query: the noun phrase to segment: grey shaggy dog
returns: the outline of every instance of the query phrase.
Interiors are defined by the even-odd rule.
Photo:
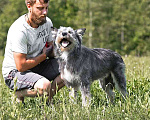
[[[123,60],[120,55],[113,51],[108,49],[99,48],[91,49],[86,47],[81,44],[82,40],[82,37],[85,32],[85,31],[84,27],[83,29],[74,30],[70,27],[61,27],[58,29],[55,28],[53,32],[52,32],[54,40],[54,53],[56,57],[58,60],[59,65],[61,74],[61,78],[65,81],[66,86],[70,88],[73,88],[69,95],[72,97],[76,97],[76,91],[79,90],[81,91],[82,99],[82,106],[87,106],[90,104],[91,98],[90,90],[90,86],[94,80],[99,80],[100,85],[107,94],[109,98],[112,103],[114,102],[114,94],[113,90],[114,86],[118,91],[120,91],[124,98],[127,96],[126,85],[126,80],[124,72],[125,72],[125,65]]]

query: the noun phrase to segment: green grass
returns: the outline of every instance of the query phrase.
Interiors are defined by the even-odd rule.
[[[92,105],[88,108],[82,108],[81,103],[81,96],[80,91],[77,101],[77,103],[73,103],[69,102],[68,89],[65,87],[58,92],[54,97],[53,102],[50,106],[46,106],[45,101],[46,100],[42,101],[41,97],[33,98],[25,98],[25,107],[21,104],[17,104],[11,100],[11,96],[15,93],[9,89],[5,84],[1,74],[1,64],[4,57],[0,57],[0,120],[114,120],[150,120],[150,57],[125,57],[123,58],[126,64],[127,89],[129,93],[129,97],[126,101],[122,101],[119,93],[116,90],[116,100],[115,105],[108,104],[108,100],[106,99],[106,95],[99,87],[98,82],[94,82],[91,87],[91,93],[93,94]]]

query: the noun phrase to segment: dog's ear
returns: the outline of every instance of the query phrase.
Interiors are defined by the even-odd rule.
[[[82,29],[77,29],[76,31],[79,36],[83,36],[86,30],[86,28],[80,28]]]
[[[51,27],[51,31],[53,32],[53,31],[57,33],[58,31],[59,30],[55,27]]]
[[[57,36],[58,29],[54,27],[51,27],[52,37],[52,38],[54,42]]]

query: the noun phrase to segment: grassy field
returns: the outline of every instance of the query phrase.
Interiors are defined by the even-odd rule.
[[[150,120],[150,57],[123,57],[126,64],[127,89],[129,93],[129,97],[126,101],[122,101],[119,93],[116,90],[116,98],[115,105],[108,104],[108,100],[106,99],[106,95],[99,87],[98,82],[94,82],[91,87],[91,91],[93,95],[92,100],[92,105],[88,108],[82,108],[81,103],[81,95],[79,91],[78,96],[77,103],[73,103],[69,102],[68,91],[66,87],[60,90],[55,96],[53,100],[53,104],[48,107],[45,103],[46,99],[42,100],[41,97],[33,98],[25,98],[25,105],[20,104],[16,104],[10,97],[14,95],[14,91],[10,91],[4,83],[1,73],[1,64],[4,57],[0,57],[0,120]]]

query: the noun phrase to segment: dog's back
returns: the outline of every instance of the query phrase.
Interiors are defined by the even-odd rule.
[[[119,66],[123,68],[125,67],[123,60],[120,55],[113,51],[108,49],[99,48],[91,49],[84,46],[82,46],[80,52],[77,53],[79,54],[73,54],[76,52],[70,52],[72,53],[68,54],[68,69],[71,68],[70,71],[75,73],[76,71],[76,74],[80,74],[84,76],[84,75],[89,77],[89,79],[94,80],[95,80],[101,77],[104,77],[112,71],[115,67]]]

